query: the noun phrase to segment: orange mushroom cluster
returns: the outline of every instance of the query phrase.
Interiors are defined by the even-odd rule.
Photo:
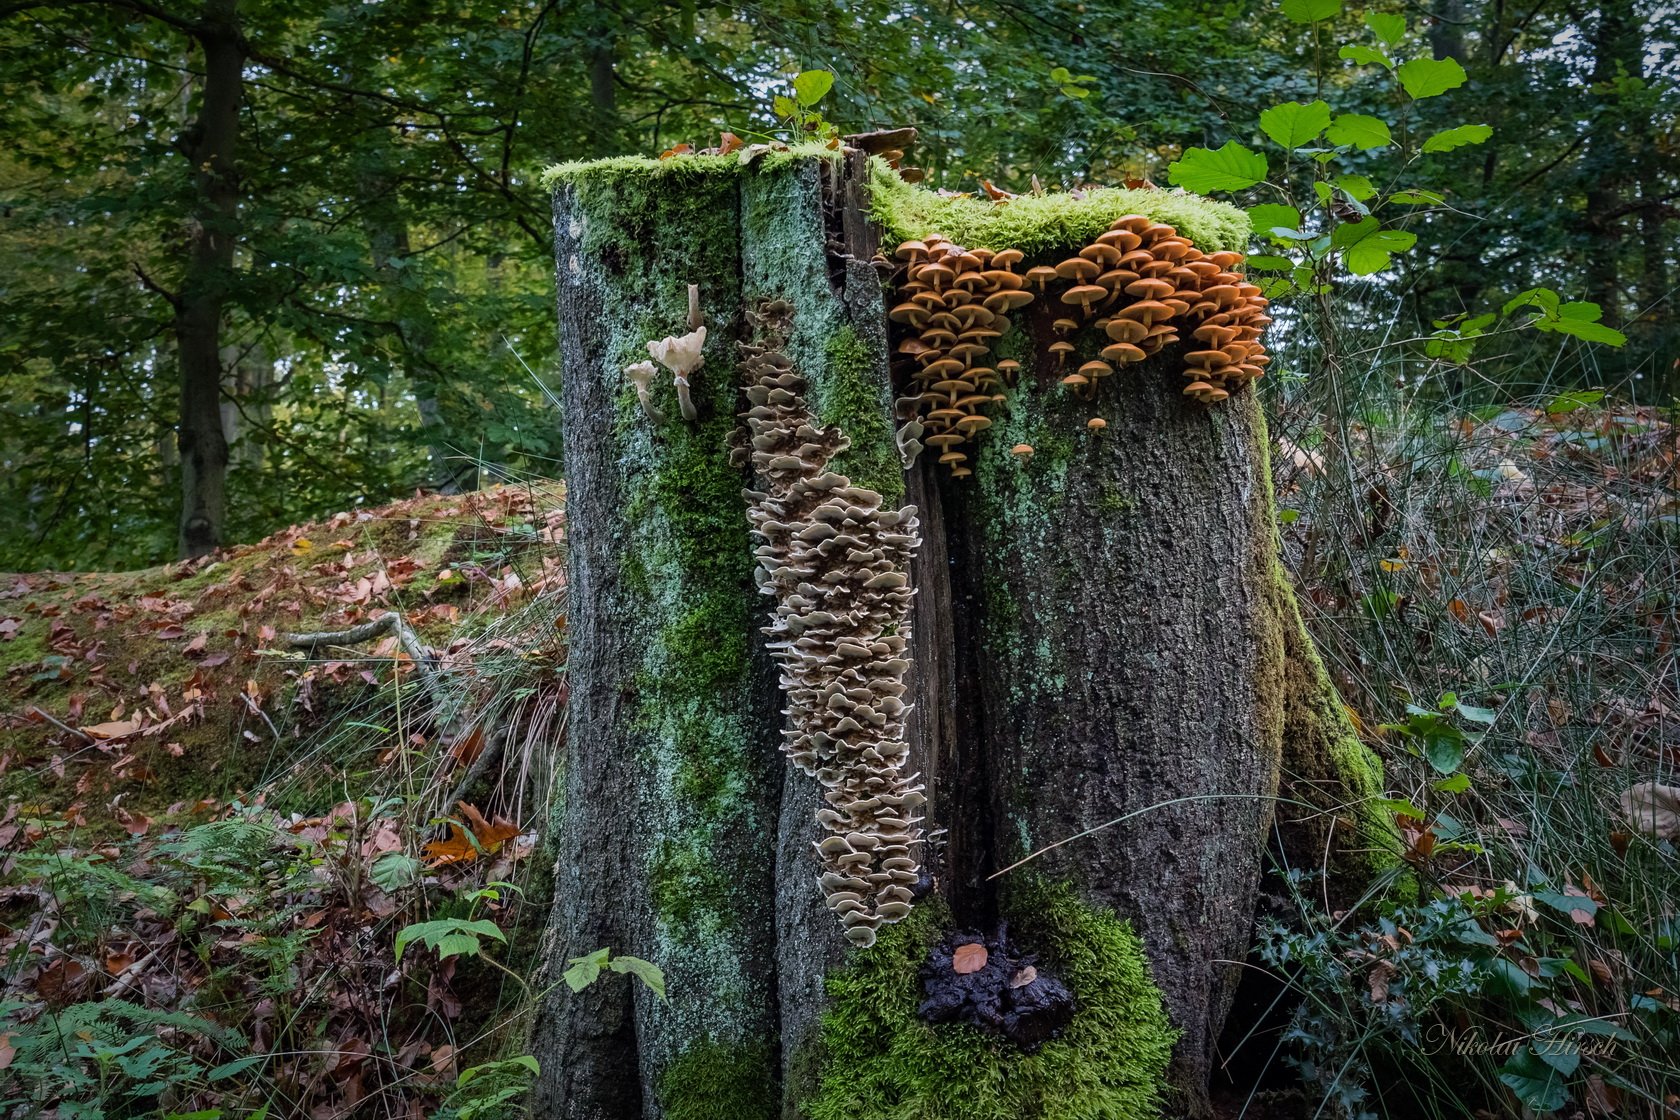
[[[1141,215],[1127,215],[1064,261],[1026,266],[1020,250],[967,249],[939,236],[902,242],[893,254],[903,273],[888,317],[897,325],[894,369],[900,388],[901,448],[932,447],[958,477],[971,473],[960,447],[992,423],[984,411],[1019,372],[1019,362],[989,362],[995,342],[1009,326],[1008,315],[1043,299],[1057,337],[1049,346],[1060,382],[1087,399],[1120,367],[1144,361],[1172,346],[1183,344],[1184,394],[1209,405],[1227,398],[1232,390],[1261,375],[1269,360],[1259,339],[1268,322],[1266,298],[1239,272],[1244,256],[1235,251],[1202,252],[1172,226]],[[1078,331],[1101,331],[1096,355],[1079,363]]]
[[[792,762],[822,784],[825,805],[815,815],[827,834],[814,844],[827,903],[853,945],[870,946],[880,925],[908,915],[920,870],[913,851],[923,840],[916,810],[926,802],[923,787],[903,771],[907,760],[906,724],[911,602],[909,562],[918,541],[915,506],[884,510],[882,495],[826,469],[833,456],[848,448],[848,439],[836,428],[818,428],[803,394],[807,384],[781,350],[792,308],[784,301],[768,301],[749,316],[758,340],[740,344],[747,400],[745,439],[736,457],[752,465],[759,488],[746,491],[749,523],[758,539],[756,581],[775,606],[764,630],[787,700],[784,749]]]
[[[1016,361],[989,362],[993,343],[1009,326],[1008,314],[1034,301],[1025,276],[1014,269],[1024,260],[1020,250],[967,249],[934,235],[926,240],[908,240],[898,246],[895,255],[905,268],[889,318],[904,329],[895,349],[896,383],[908,392],[898,401],[899,418],[918,426],[911,432],[959,477],[972,473],[958,447],[992,424],[981,407],[1003,398],[1000,391],[1020,369]]]

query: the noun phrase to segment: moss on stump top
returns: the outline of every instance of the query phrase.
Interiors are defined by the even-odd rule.
[[[881,158],[871,157],[870,216],[885,229],[889,243],[940,234],[962,245],[996,250],[1012,246],[1030,255],[1056,248],[1087,244],[1121,216],[1137,213],[1170,225],[1205,251],[1245,249],[1252,227],[1242,209],[1196,195],[1158,189],[1097,188],[1078,193],[1024,195],[1000,202],[970,195],[945,194],[904,181]],[[660,159],[632,156],[557,164],[544,171],[540,180],[545,189],[566,185],[593,187],[629,178],[702,176],[772,171],[803,160],[837,159],[841,153],[813,144],[757,152],[748,163],[738,155],[695,154]]]

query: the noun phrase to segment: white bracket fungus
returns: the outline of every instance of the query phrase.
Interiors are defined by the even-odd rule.
[[[915,776],[906,776],[905,720],[912,592],[908,574],[911,555],[919,543],[914,506],[885,511],[881,496],[826,468],[849,441],[837,428],[818,428],[803,395],[807,383],[780,350],[792,308],[783,301],[769,301],[750,317],[760,341],[741,345],[746,396],[746,443],[736,455],[750,462],[762,489],[745,491],[752,531],[759,540],[755,577],[762,593],[774,601],[768,647],[779,664],[787,704],[784,749],[793,763],[822,783],[825,803],[816,816],[828,834],[816,845],[824,894],[853,945],[870,946],[879,926],[907,916],[921,869],[912,853],[924,839],[916,811],[927,800]]]

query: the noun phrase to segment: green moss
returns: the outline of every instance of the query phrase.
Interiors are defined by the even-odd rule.
[[[1317,868],[1327,850],[1331,893],[1345,904],[1357,898],[1377,875],[1391,874],[1399,866],[1397,836],[1391,821],[1375,806],[1385,790],[1382,759],[1362,742],[1307,629],[1288,573],[1280,560],[1274,539],[1266,541],[1264,593],[1269,604],[1261,623],[1276,630],[1261,635],[1262,661],[1255,667],[1262,710],[1280,712],[1281,764],[1279,796],[1302,803],[1283,810],[1285,846],[1291,856]],[[1263,414],[1256,408],[1255,432],[1260,464],[1260,483],[1256,500],[1265,503],[1260,515],[1269,532],[1275,534],[1275,494],[1270,461],[1270,440]],[[1344,835],[1333,839],[1329,829],[1339,826]]]
[[[813,158],[838,159],[841,153],[818,143],[793,145],[783,150],[771,150],[759,155],[749,164],[743,164],[739,154],[719,155],[686,155],[663,159],[641,156],[625,156],[583,161],[569,161],[550,166],[539,175],[538,182],[541,189],[550,190],[561,184],[576,184],[587,181],[620,181],[635,177],[679,177],[699,175],[731,175],[747,170],[762,172],[778,170],[799,161]]]
[[[851,326],[843,325],[827,336],[825,343],[826,374],[813,383],[812,409],[821,426],[838,426],[850,439],[851,447],[833,460],[832,469],[850,477],[855,484],[880,492],[889,505],[901,499],[904,491],[903,468],[895,446],[885,382],[877,376],[873,354]]]
[[[1128,925],[1108,911],[1086,906],[1071,888],[1028,879],[1015,883],[1003,902],[1015,939],[1041,954],[1042,965],[1066,981],[1079,1004],[1065,1035],[1030,1054],[968,1026],[931,1026],[917,1017],[919,967],[948,917],[940,905],[924,903],[905,921],[888,929],[873,948],[858,953],[853,967],[829,980],[830,1008],[823,1020],[823,1065],[818,1094],[804,1105],[812,1120],[1118,1120],[1156,1116],[1174,1037],[1149,972],[1141,944]]]
[[[659,1098],[666,1120],[773,1120],[779,1112],[774,1050],[768,1043],[720,1042],[709,1037],[688,1047],[664,1070],[658,1082]]]
[[[873,163],[870,185],[871,216],[887,229],[889,243],[938,233],[968,247],[1017,248],[1028,254],[1086,244],[1120,216],[1135,213],[1172,225],[1202,249],[1245,249],[1252,230],[1243,210],[1198,196],[1161,190],[1095,189],[1078,198],[1062,193],[1018,197],[1002,204],[970,196],[946,196],[904,181],[878,160]]]

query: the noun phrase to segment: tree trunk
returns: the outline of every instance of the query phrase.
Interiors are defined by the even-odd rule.
[[[668,974],[668,1003],[618,977],[547,997],[535,1027],[538,1115],[574,1118],[1111,1117],[1206,1114],[1214,1049],[1246,950],[1269,829],[1280,826],[1286,857],[1320,867],[1328,851],[1376,844],[1353,804],[1380,787],[1380,769],[1355,739],[1311,648],[1277,561],[1264,425],[1251,391],[1211,407],[1186,400],[1176,367],[1160,360],[1129,367],[1089,403],[1060,387],[1052,314],[1027,308],[997,346],[1024,369],[978,446],[972,477],[955,478],[927,453],[906,473],[894,445],[886,310],[866,211],[864,156],[589,164],[561,176],[555,201],[570,554],[570,717],[549,960],[554,968],[599,948],[651,958]],[[854,578],[833,559],[786,559],[776,534],[814,525],[800,540],[833,536],[798,512],[770,451],[743,467],[742,412],[754,428],[806,416],[803,477],[847,495],[850,549],[895,587],[893,543],[915,537],[908,623],[875,624],[852,654],[872,681],[879,739],[869,787],[906,819],[925,788],[923,874],[903,922],[884,869],[868,889],[823,885],[824,857],[846,850],[865,862],[916,823],[884,816],[880,835],[814,850],[858,763],[829,762],[814,777],[781,757],[785,705],[798,731],[814,718],[797,666],[828,655],[816,638],[788,653],[786,579],[816,598]],[[662,370],[644,409],[624,372],[655,338],[684,332],[686,284],[700,284],[707,364],[691,377],[698,419],[686,422]],[[996,1023],[930,1025],[917,1010],[931,992],[964,1014],[974,990],[1012,1010]],[[893,673],[908,660],[907,763],[897,766]],[[955,985],[951,951],[962,939],[987,945],[987,966]],[[741,393],[770,367],[789,372],[771,411]],[[1040,848],[1125,818],[999,875]]]
[[[225,524],[228,445],[223,433],[220,405],[222,316],[231,276],[237,231],[238,178],[235,163],[244,51],[238,23],[237,0],[206,0],[196,38],[204,53],[204,83],[198,116],[180,145],[193,166],[197,195],[187,269],[176,304],[175,329],[180,365],[180,414],[177,438],[181,457],[182,499],[177,548],[183,557],[202,556],[221,545]]]

